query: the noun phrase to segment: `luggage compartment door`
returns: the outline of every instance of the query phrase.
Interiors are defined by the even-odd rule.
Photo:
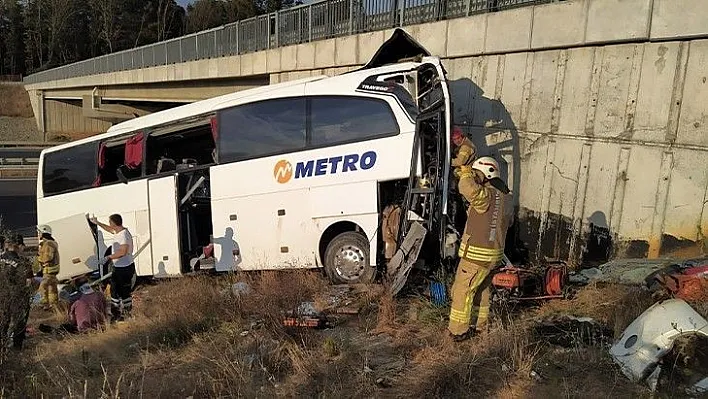
[[[150,180],[148,184],[150,229],[152,238],[153,262],[153,270],[155,277],[165,277],[181,275],[181,263],[179,245],[179,230],[177,213],[176,174],[166,177]]]

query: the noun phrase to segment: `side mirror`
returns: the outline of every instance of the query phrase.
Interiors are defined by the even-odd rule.
[[[128,184],[128,180],[124,173],[125,168],[126,169],[125,165],[121,165],[121,166],[117,168],[116,173],[117,176],[120,182],[121,182],[124,184]]]

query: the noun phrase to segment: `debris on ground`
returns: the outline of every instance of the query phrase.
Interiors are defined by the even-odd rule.
[[[440,282],[434,281],[430,283],[429,289],[430,291],[431,301],[434,306],[440,307],[446,305],[448,301],[446,293],[446,285]]]
[[[585,273],[580,272],[582,276],[588,278],[588,282],[594,282],[613,283],[627,285],[643,285],[647,276],[677,262],[675,260],[667,259],[617,259],[599,266],[596,270],[589,271]]]
[[[237,298],[242,296],[247,295],[251,292],[251,288],[247,283],[243,282],[238,282],[233,284],[228,288],[223,291],[222,290],[222,294],[226,295],[230,294]]]
[[[708,337],[701,335],[693,334],[680,336],[676,339],[670,352],[662,358],[657,390],[664,392],[686,392],[689,396],[694,396],[708,393],[705,389],[708,388],[708,347]]]
[[[613,334],[613,330],[588,317],[577,317],[566,315],[546,319],[538,323],[535,327],[535,334],[541,339],[551,344],[568,348],[582,346],[601,346],[608,345],[612,342]]]
[[[584,269],[577,272],[571,272],[569,276],[569,283],[573,284],[582,285],[589,283],[590,281],[599,279],[602,273],[599,268],[590,268],[588,269]]]
[[[701,335],[708,338],[708,321],[695,311],[691,306],[681,299],[671,299],[654,304],[630,324],[610,350],[610,354],[626,376],[634,382],[646,382],[652,390],[656,390],[663,365],[664,357],[669,354],[678,338],[690,335]]]
[[[660,296],[678,298],[689,301],[697,301],[708,298],[708,258],[694,259],[670,265],[660,270],[649,275],[645,280],[647,286],[655,295]]]
[[[549,262],[538,270],[522,268],[512,265],[505,266],[498,270],[494,275],[491,283],[498,301],[531,301],[566,298],[568,291],[568,274],[567,265],[563,262],[557,261]]]

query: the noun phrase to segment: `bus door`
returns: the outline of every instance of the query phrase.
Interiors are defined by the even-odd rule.
[[[56,238],[59,245],[60,257],[60,271],[56,278],[60,281],[66,280],[98,270],[99,258],[99,251],[98,244],[92,232],[91,225],[88,220],[87,215],[82,213],[46,223],[52,227],[52,235]]]
[[[416,122],[416,130],[408,186],[401,213],[408,217],[401,217],[398,242],[399,251],[411,252],[412,247],[421,253],[427,263],[437,264],[448,256],[445,251],[448,231],[448,209],[450,158],[451,106],[449,90],[442,66],[438,62],[422,64],[418,70],[417,104],[419,111]],[[404,285],[408,274],[417,258],[397,253],[387,266],[387,271],[393,282],[390,286],[395,295]],[[410,219],[411,213],[416,216],[417,222]]]
[[[180,246],[177,201],[177,174],[149,180],[148,184],[150,228],[152,241],[153,259],[153,270],[155,277],[161,277],[176,276],[181,274]]]

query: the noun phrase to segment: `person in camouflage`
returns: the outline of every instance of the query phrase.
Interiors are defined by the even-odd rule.
[[[5,287],[0,292],[0,332],[3,336],[0,340],[3,344],[3,350],[8,346],[20,349],[25,338],[25,332],[30,309],[32,271],[30,261],[17,253],[19,243],[16,237],[10,236],[5,243],[5,250],[0,257],[0,279]]]

